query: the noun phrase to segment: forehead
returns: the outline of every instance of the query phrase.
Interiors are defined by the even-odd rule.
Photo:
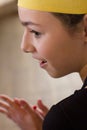
[[[27,8],[18,7],[18,11],[20,20],[22,23],[30,23],[28,24],[29,26],[31,22],[32,23],[35,23],[32,25],[37,24],[38,25],[39,23],[40,27],[43,27],[47,29],[48,28],[50,28],[50,30],[55,28],[59,29],[57,28],[63,28],[63,26],[61,26],[62,24],[60,20],[54,16],[52,16],[54,15],[48,12],[39,11],[26,9]]]
[[[61,23],[60,19],[59,19],[56,17],[51,13],[43,11],[30,10],[25,8],[19,7],[18,8],[18,12],[20,20],[26,22],[24,21],[29,21],[36,22],[38,25],[38,23],[49,24],[54,24],[52,25],[57,24]]]
[[[41,20],[42,19],[46,20],[43,18],[48,17],[50,17],[51,14],[47,12],[40,11],[25,9],[27,8],[18,7],[18,13],[21,20],[23,19],[27,20],[28,19],[29,20],[31,18],[35,20],[36,19]]]

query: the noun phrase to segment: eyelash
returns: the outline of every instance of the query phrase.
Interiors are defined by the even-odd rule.
[[[40,38],[41,34],[41,33],[34,30],[29,31],[34,34],[36,38]]]

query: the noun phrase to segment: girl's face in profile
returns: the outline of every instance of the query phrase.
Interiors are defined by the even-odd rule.
[[[70,73],[80,71],[82,64],[83,55],[82,54],[84,50],[83,43],[84,38],[83,37],[83,33],[82,31],[70,33],[68,29],[69,28],[66,28],[58,18],[54,17],[51,13],[38,11],[29,10],[22,8],[19,7],[19,15],[21,22],[25,27],[25,29],[21,45],[21,49],[25,52],[28,52],[32,53],[33,58],[37,59],[39,63],[41,68],[45,69],[52,77],[60,77]]]

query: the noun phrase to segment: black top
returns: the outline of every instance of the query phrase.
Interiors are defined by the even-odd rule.
[[[87,77],[86,79],[82,88],[82,89],[75,91],[75,93],[69,97],[63,100],[57,104],[53,106],[52,107],[48,113],[44,121],[43,126],[43,130],[87,130],[87,89],[84,87],[87,86]]]

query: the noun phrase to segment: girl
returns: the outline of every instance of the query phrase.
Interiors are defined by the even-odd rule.
[[[40,67],[47,71],[52,77],[56,78],[64,76],[73,72],[77,72],[81,75],[82,79],[84,82],[84,84],[81,90],[76,91],[74,94],[55,105],[48,111],[47,107],[40,101],[37,102],[39,108],[34,107],[33,109],[27,102],[23,100],[15,99],[13,100],[6,96],[2,95],[0,97],[2,100],[0,103],[0,112],[4,113],[6,115],[19,125],[19,127],[23,130],[59,130],[87,130],[87,124],[86,126],[87,118],[87,88],[86,90],[87,80],[86,78],[87,74],[87,13],[87,1],[85,0],[74,0],[76,1],[70,0],[50,0],[18,0],[18,6],[19,18],[23,26],[25,26],[25,29],[21,45],[21,49],[25,52],[28,53],[32,53],[33,58],[37,59],[39,61]]]

